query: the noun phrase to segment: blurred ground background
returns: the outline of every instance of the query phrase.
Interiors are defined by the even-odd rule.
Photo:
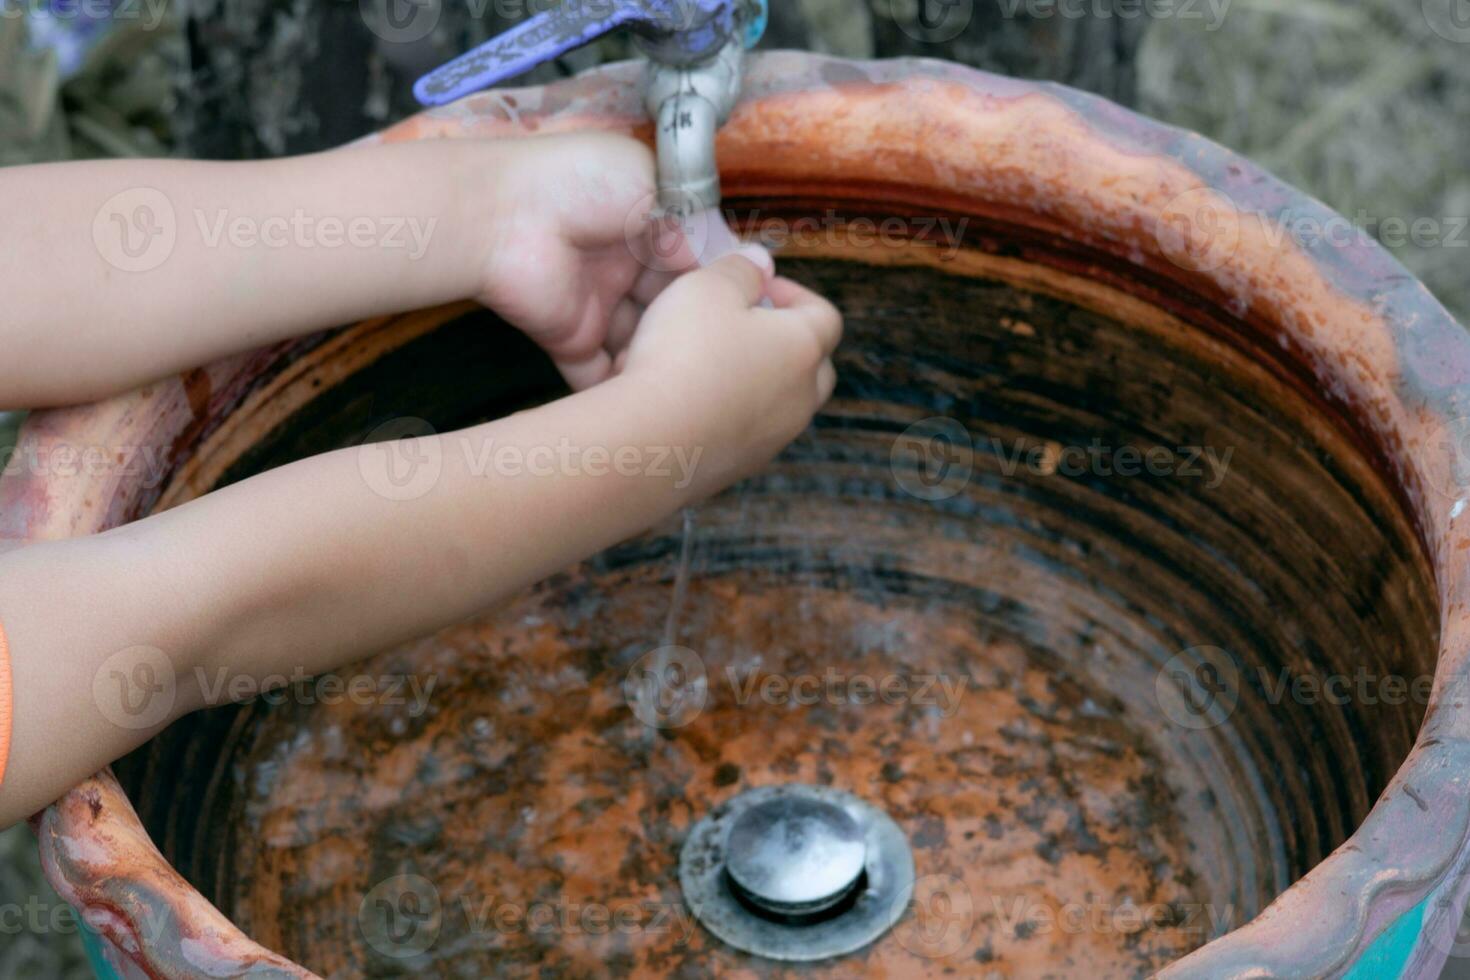
[[[1219,140],[1320,198],[1387,245],[1463,321],[1470,322],[1470,8],[1468,0],[1146,0],[929,0],[774,0],[768,46],[801,47],[853,57],[938,56],[1009,74],[1065,81]],[[537,3],[442,0],[392,0],[130,0],[128,19],[106,31],[47,15],[53,0],[0,0],[0,165],[101,156],[183,155],[227,159],[302,152],[339,144],[413,111],[407,85],[419,72],[504,28]],[[0,916],[0,977],[89,977],[71,918],[39,875],[29,830],[0,831],[0,907],[21,913]],[[544,81],[629,53],[616,39],[539,69],[528,81]],[[17,417],[0,415],[0,460],[12,440]]]

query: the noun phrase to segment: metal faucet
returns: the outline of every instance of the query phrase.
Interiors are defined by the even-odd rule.
[[[741,89],[744,50],[755,45],[765,30],[768,13],[766,0],[565,0],[560,5],[535,16],[422,77],[415,85],[415,95],[424,105],[441,105],[517,76],[617,28],[627,26],[649,60],[643,83],[645,104],[656,129],[658,172],[658,206],[665,215],[684,216],[719,206],[721,196],[715,149],[716,132],[729,116]]]

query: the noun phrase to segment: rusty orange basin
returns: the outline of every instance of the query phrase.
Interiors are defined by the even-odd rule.
[[[873,975],[1433,976],[1451,949],[1462,906],[1467,816],[1464,686],[1467,469],[1461,455],[1470,341],[1426,291],[1377,246],[1302,232],[1342,220],[1218,146],[1074,91],[920,61],[862,63],[781,52],[753,59],[743,102],[719,138],[730,215],[750,234],[780,235],[785,271],[834,297],[849,318],[837,398],[769,470],[699,508],[690,586],[675,637],[696,659],[677,685],[678,717],[640,717],[624,690],[663,633],[681,541],[677,520],[596,557],[482,617],[374,658],[348,674],[401,679],[400,697],[267,700],[195,714],[34,818],[48,876],[96,927],[106,968],[124,976]],[[559,395],[551,368],[487,311],[456,306],[377,320],[222,362],[103,404],[33,415],[18,453],[43,459],[58,446],[145,448],[165,463],[61,478],[15,467],[0,485],[0,525],[9,536],[47,538],[98,532],[303,455],[362,441],[386,422],[413,416],[443,431]],[[912,840],[920,883],[913,904],[874,946],[829,964],[778,965],[721,946],[684,912],[676,876],[678,845],[694,820],[745,788],[795,781],[839,786],[887,810]],[[542,89],[488,92],[401,123],[379,139],[488,138],[601,127],[647,136],[634,66],[621,64]]]

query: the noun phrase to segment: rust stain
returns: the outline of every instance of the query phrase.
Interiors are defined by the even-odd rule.
[[[186,372],[181,378],[191,412],[196,419],[203,420],[208,417],[212,392],[212,385],[208,369],[200,368]]]

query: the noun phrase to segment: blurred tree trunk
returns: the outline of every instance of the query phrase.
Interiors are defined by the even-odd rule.
[[[920,57],[941,58],[1016,77],[1059,81],[1132,106],[1136,97],[1135,59],[1147,24],[1143,17],[1066,16],[1057,6],[1003,0],[778,0],[772,3],[771,26],[764,46],[817,50],[852,57]],[[1026,10],[1049,11],[1046,16],[1031,16]]]
[[[179,141],[185,155],[221,159],[249,158],[306,152],[336,146],[374,131],[417,110],[410,86],[421,73],[514,24],[495,9],[539,9],[537,0],[498,4],[489,0],[178,0],[184,16],[189,68],[180,90]],[[579,52],[530,74],[521,84],[546,82],[597,63],[596,52]]]
[[[539,10],[539,0],[497,4],[491,0],[178,0],[186,22],[189,70],[180,88],[179,146],[186,155],[225,160],[306,152],[342,144],[416,111],[410,85],[420,73],[510,26],[516,21],[495,11]],[[1142,19],[1025,15],[1026,4],[991,0],[772,0],[772,25],[762,47],[802,48],[852,57],[924,56],[948,59],[1007,74],[1061,81],[1131,105],[1135,92],[1133,62],[1143,31]],[[613,40],[545,65],[516,84],[540,84],[629,52],[625,41]]]

